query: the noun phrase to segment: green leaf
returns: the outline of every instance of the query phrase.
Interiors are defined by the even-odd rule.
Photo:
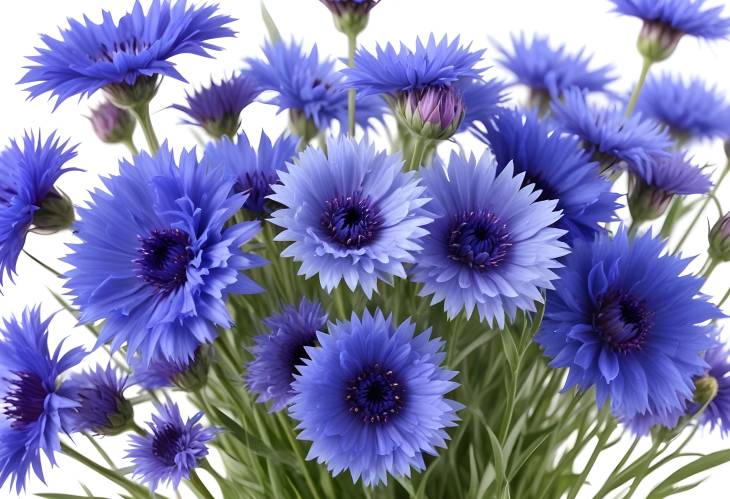
[[[261,12],[263,20],[268,32],[270,41],[272,43],[281,41],[282,37],[272,17],[266,7],[264,2],[262,0],[261,5]]]
[[[672,490],[674,485],[686,479],[703,472],[711,468],[730,462],[730,450],[725,450],[712,453],[699,458],[682,467],[673,473],[653,489],[648,497],[654,498],[665,497],[668,491]]]
[[[515,463],[509,470],[508,479],[511,481],[530,458],[536,451],[547,439],[550,435],[547,433],[536,439],[525,451],[520,454]]]
[[[507,482],[507,478],[505,466],[505,461],[502,448],[499,440],[490,427],[485,426],[489,436],[494,463],[496,476],[496,482],[497,490],[501,492],[503,485]]]
[[[506,328],[505,330],[496,333],[499,337],[502,343],[504,353],[511,372],[516,374],[517,366],[519,359],[519,354],[510,329]]]
[[[53,493],[37,493],[36,496],[46,499],[106,499],[99,496],[84,496],[67,494]]]

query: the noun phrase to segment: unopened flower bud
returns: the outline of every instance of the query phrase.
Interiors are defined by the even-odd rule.
[[[202,345],[197,350],[194,358],[185,368],[180,370],[172,376],[171,383],[182,391],[193,392],[197,391],[206,385],[208,376],[212,351],[208,345]]]
[[[639,36],[637,44],[640,54],[651,62],[660,62],[669,58],[674,52],[683,34],[683,33],[662,22],[656,21],[645,21]]]
[[[47,235],[52,234],[68,228],[75,222],[75,216],[73,204],[67,195],[54,187],[41,203],[39,208],[33,215],[31,232]]]
[[[367,27],[369,16],[369,12],[381,0],[321,0],[329,9],[332,13],[336,28],[342,33],[355,36],[362,32]]]
[[[727,213],[717,221],[710,231],[709,234],[709,253],[711,258],[717,262],[723,262],[730,261],[730,213]]]
[[[101,141],[107,143],[125,143],[131,141],[135,129],[136,121],[132,115],[128,110],[119,108],[109,101],[105,101],[96,108],[92,110],[90,118],[94,131]]]
[[[424,89],[411,91],[403,94],[397,99],[395,106],[396,115],[401,122],[415,134],[431,140],[445,140],[451,137],[459,128],[464,118],[465,110],[460,92],[452,87],[429,87]]]
[[[695,403],[701,406],[704,406],[710,403],[717,396],[719,387],[718,382],[713,376],[708,374],[695,380],[695,389],[693,398]]]
[[[656,219],[663,215],[672,201],[674,194],[663,190],[647,183],[636,175],[629,175],[628,205],[631,215],[634,220],[649,221]]]

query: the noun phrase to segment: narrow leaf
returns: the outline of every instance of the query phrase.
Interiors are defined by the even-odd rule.
[[[261,12],[263,20],[268,32],[269,36],[269,41],[273,43],[281,41],[282,37],[272,17],[266,7],[264,2],[262,0],[261,5]]]
[[[653,489],[648,497],[664,497],[668,491],[672,489],[674,485],[686,479],[696,475],[714,467],[730,462],[730,450],[724,450],[712,453],[699,458],[682,467],[673,473]]]

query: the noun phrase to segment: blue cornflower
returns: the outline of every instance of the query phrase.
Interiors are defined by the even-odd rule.
[[[436,455],[436,448],[445,448],[448,437],[445,428],[454,427],[459,419],[456,412],[464,406],[444,397],[459,385],[451,380],[458,374],[441,367],[445,357],[442,340],[430,339],[431,329],[414,336],[415,326],[409,319],[398,325],[378,311],[373,315],[365,311],[361,320],[353,313],[351,320],[329,325],[329,334],[318,333],[319,347],[306,347],[308,357],[300,368],[292,386],[295,392],[290,409],[291,416],[298,421],[299,439],[313,442],[307,457],[326,464],[334,476],[348,469],[354,482],[361,478],[366,485],[375,485],[387,481],[387,474],[397,477],[410,476],[410,468],[425,469],[423,454]]]
[[[211,80],[210,86],[202,88],[192,94],[186,93],[187,105],[174,104],[172,107],[188,115],[189,119],[185,123],[201,127],[211,136],[215,138],[227,136],[233,139],[241,125],[240,114],[246,107],[254,101],[261,91],[252,79],[242,75],[236,75],[228,79],[223,79],[217,83]]]
[[[414,252],[421,250],[420,240],[426,233],[423,227],[431,221],[430,215],[421,208],[429,201],[413,172],[403,173],[401,156],[390,156],[365,141],[357,142],[350,138],[341,137],[328,139],[327,156],[321,149],[309,148],[299,155],[296,165],[279,174],[281,184],[273,185],[274,194],[269,198],[286,207],[273,212],[271,222],[285,229],[275,239],[294,242],[281,253],[303,263],[298,272],[308,278],[318,273],[322,287],[331,292],[343,279],[352,291],[359,285],[369,298],[376,288],[378,280],[391,282],[394,275],[405,279],[404,263],[414,263]]]
[[[605,231],[599,224],[615,220],[615,211],[621,206],[616,203],[619,194],[611,193],[611,183],[599,174],[597,166],[586,153],[581,150],[577,139],[553,132],[532,113],[525,115],[517,111],[504,110],[493,120],[485,123],[485,130],[476,134],[488,144],[496,159],[499,172],[511,162],[516,173],[524,173],[523,185],[534,184],[534,189],[541,191],[540,200],[558,200],[557,208],[562,211],[562,216],[555,226],[567,230],[564,240],[569,242],[575,238],[593,238],[595,234]]]
[[[214,438],[218,430],[214,428],[206,428],[199,422],[204,412],[198,412],[195,416],[184,421],[176,404],[168,400],[167,403],[158,407],[159,414],[152,414],[152,421],[147,423],[152,432],[143,436],[136,435],[130,436],[130,447],[126,456],[133,461],[134,474],[147,483],[153,492],[158,486],[169,482],[176,490],[182,479],[188,479],[191,473],[208,454],[207,443]]]
[[[119,175],[103,181],[108,193],[98,190],[92,193],[90,207],[80,210],[81,220],[76,226],[76,234],[81,241],[70,245],[73,251],[65,260],[75,268],[68,272],[66,285],[80,310],[80,319],[84,324],[104,319],[98,342],[102,344],[110,341],[114,350],[126,342],[129,357],[138,352],[147,363],[158,354],[178,362],[191,358],[199,345],[213,341],[217,335],[216,326],[231,326],[231,318],[225,304],[228,294],[258,293],[262,289],[240,271],[264,265],[263,258],[242,251],[241,246],[252,238],[260,228],[258,221],[230,225],[226,224],[244,204],[247,196],[239,194],[231,195],[234,179],[199,165],[194,151],[183,151],[177,163],[166,143],[159,152],[153,156],[143,153],[135,157],[134,164],[121,160]]]
[[[628,204],[633,219],[643,221],[652,220],[659,217],[665,212],[675,195],[706,194],[712,187],[711,178],[700,169],[689,161],[684,154],[675,153],[671,156],[659,158],[649,164],[646,171],[631,172],[629,177]]]
[[[28,58],[35,63],[27,67],[27,72],[19,83],[35,83],[26,89],[33,98],[49,91],[57,97],[57,105],[68,98],[77,95],[90,95],[102,88],[115,95],[120,92],[128,94],[132,87],[137,87],[137,95],[143,86],[148,93],[143,100],[150,100],[156,90],[158,76],[166,76],[185,81],[169,59],[183,53],[208,56],[207,50],[219,50],[210,40],[233,36],[234,32],[225,26],[235,20],[228,16],[217,14],[218,5],[188,6],[185,0],[178,0],[174,5],[168,0],[154,0],[145,14],[141,3],[137,0],[131,13],[127,13],[116,24],[107,10],[102,12],[102,22],[97,24],[85,17],[83,24],[75,20],[69,20],[69,28],[61,31],[60,40],[44,34],[41,38],[46,47],[37,48],[37,54]]]
[[[498,62],[513,74],[517,82],[529,87],[531,104],[546,110],[551,100],[558,99],[569,89],[575,87],[588,92],[604,92],[609,84],[617,79],[612,72],[614,68],[609,65],[591,69],[592,56],[584,54],[584,48],[574,54],[567,53],[564,45],[552,48],[547,37],[536,35],[529,41],[522,32],[519,37],[512,35],[512,50],[498,46],[501,57]]]
[[[323,311],[321,305],[302,299],[298,307],[288,305],[280,313],[263,320],[269,332],[254,339],[255,343],[251,350],[254,358],[247,366],[246,383],[250,390],[258,395],[257,401],[261,403],[272,401],[271,412],[279,411],[287,406],[294,392],[291,387],[298,366],[308,357],[306,347],[312,347],[317,344],[317,331],[323,331],[327,321],[327,315]]]
[[[218,142],[209,144],[206,148],[203,162],[213,169],[231,176],[236,179],[234,191],[248,195],[244,208],[257,213],[265,213],[266,197],[273,193],[271,185],[278,182],[279,172],[286,169],[286,163],[296,155],[298,140],[292,136],[281,136],[273,144],[267,135],[262,131],[257,151],[250,143],[245,133],[240,133],[234,142],[225,137]]]
[[[636,109],[645,117],[658,121],[667,127],[672,136],[681,140],[719,138],[723,140],[730,138],[730,105],[720,93],[716,86],[708,86],[700,79],[694,78],[686,82],[680,77],[666,73],[659,77],[649,77],[638,99]]]
[[[542,301],[541,288],[552,288],[551,283],[556,277],[552,269],[562,267],[557,259],[569,252],[567,245],[559,240],[566,231],[551,227],[560,219],[560,212],[555,210],[557,200],[537,201],[541,193],[531,186],[523,187],[524,174],[513,177],[513,166],[508,164],[498,172],[497,166],[486,153],[480,160],[452,153],[447,168],[437,159],[433,166],[422,171],[423,181],[432,200],[429,207],[437,217],[426,229],[429,234],[421,241],[424,249],[418,257],[411,279],[424,284],[420,296],[433,295],[432,304],[442,302],[449,318],[454,318],[463,310],[468,318],[476,307],[481,319],[504,326],[506,315],[512,320],[518,310],[535,310],[534,301]]]
[[[489,80],[479,79],[467,80],[459,83],[459,87],[464,109],[464,117],[461,125],[457,131],[461,132],[465,131],[476,123],[486,123],[499,113],[501,109],[501,105],[507,101],[506,85],[500,80],[494,78]]]
[[[706,352],[705,357],[705,362],[710,366],[703,378],[711,378],[716,384],[716,392],[702,414],[701,418],[704,423],[709,424],[714,428],[718,426],[724,434],[730,433],[730,350],[727,345],[719,344]]]
[[[582,140],[584,148],[600,163],[603,172],[627,165],[632,170],[647,178],[651,175],[650,166],[657,158],[665,157],[670,154],[667,150],[673,145],[668,134],[662,130],[659,124],[650,120],[644,120],[638,113],[626,118],[621,108],[615,107],[595,109],[586,102],[584,94],[578,89],[571,89],[565,93],[563,101],[553,103],[553,114],[559,126],[563,131],[576,135]]]
[[[560,286],[548,293],[545,315],[536,339],[555,368],[570,368],[565,388],[577,386],[584,391],[595,385],[597,405],[602,406],[609,399],[613,413],[623,420],[640,415],[651,415],[670,425],[674,416],[694,394],[693,378],[703,373],[706,366],[701,354],[714,344],[709,335],[711,328],[706,322],[723,314],[699,292],[705,280],[684,274],[689,261],[664,253],[663,242],[649,234],[630,239],[622,227],[613,239],[606,235],[599,236],[593,241],[577,241],[560,274]]]
[[[398,50],[389,43],[384,47],[378,46],[374,54],[360,49],[355,56],[355,66],[341,71],[346,75],[349,86],[356,89],[359,95],[382,95],[388,98],[399,120],[415,133],[433,139],[445,139],[460,129],[463,122],[471,123],[465,119],[468,109],[467,104],[479,103],[482,111],[494,107],[503,100],[501,83],[495,81],[483,82],[481,74],[483,70],[476,67],[483,54],[483,50],[471,51],[470,46],[462,47],[458,36],[450,42],[446,36],[438,42],[432,34],[426,44],[417,38],[414,51],[402,44]],[[488,119],[477,111],[468,120]],[[475,82],[482,82],[482,86],[471,86]],[[465,100],[464,93],[469,93],[470,99]]]
[[[133,408],[131,404],[124,396],[128,378],[126,375],[120,375],[115,368],[110,366],[104,367],[97,365],[95,369],[74,375],[66,383],[67,389],[76,404],[69,412],[69,430],[73,432],[87,431],[105,435],[116,435],[128,429],[130,424],[133,420]]]
[[[48,328],[51,318],[42,321],[39,307],[25,310],[20,318],[13,318],[4,321],[0,339],[0,418],[0,488],[9,477],[18,494],[23,489],[31,468],[39,478],[43,480],[41,452],[45,453],[52,465],[56,465],[54,453],[60,450],[59,432],[69,431],[67,415],[68,410],[76,405],[66,385],[58,382],[59,375],[80,362],[87,353],[81,348],[73,348],[63,355],[60,354],[61,344],[51,356],[48,346]]]
[[[245,59],[249,69],[244,70],[244,74],[255,81],[261,90],[274,92],[275,96],[267,102],[278,106],[280,112],[288,110],[295,126],[302,120],[310,123],[318,130],[323,130],[329,127],[333,121],[338,121],[341,127],[347,125],[347,90],[344,85],[343,76],[334,69],[335,61],[328,59],[321,61],[316,44],[308,54],[301,44],[294,41],[288,42],[278,41],[273,43],[267,42],[263,47],[264,59],[251,58]],[[371,122],[382,120],[386,104],[378,97],[359,95],[356,101],[356,123],[366,129],[370,126]]]
[[[0,247],[0,285],[5,274],[11,278],[15,272],[17,260],[23,248],[28,232],[49,233],[68,227],[73,223],[74,217],[73,205],[68,198],[55,187],[57,180],[66,172],[77,170],[73,168],[64,168],[65,163],[76,156],[76,146],[67,147],[68,141],[61,143],[54,132],[43,141],[42,137],[26,133],[21,144],[14,140],[0,155]]]

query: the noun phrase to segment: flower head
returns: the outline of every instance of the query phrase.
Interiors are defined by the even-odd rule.
[[[420,240],[426,233],[423,227],[432,220],[423,207],[428,201],[413,172],[403,173],[401,158],[376,151],[372,144],[341,137],[328,139],[327,156],[320,149],[310,148],[301,153],[295,166],[279,174],[281,183],[273,186],[274,193],[270,198],[285,207],[272,213],[271,222],[285,229],[275,239],[293,242],[281,255],[303,262],[298,272],[308,278],[318,273],[322,287],[331,292],[343,279],[352,291],[359,285],[369,298],[380,280],[391,282],[393,276],[405,277],[404,263],[414,263],[414,253],[421,249]]]
[[[226,137],[217,142],[209,144],[206,148],[203,162],[209,166],[212,170],[221,172],[231,176],[236,180],[234,187],[235,192],[242,193],[248,196],[243,207],[256,213],[263,213],[267,211],[265,205],[267,196],[273,193],[271,186],[279,181],[279,172],[285,170],[287,162],[291,160],[296,154],[297,148],[297,139],[292,136],[281,136],[273,144],[266,134],[262,131],[257,150],[251,145],[247,136],[243,132],[239,134],[234,142]]]
[[[730,105],[714,86],[709,87],[701,80],[696,78],[685,81],[679,76],[674,76],[666,73],[659,77],[649,77],[638,99],[636,109],[645,117],[659,122],[666,126],[673,137],[682,140],[719,138],[723,140],[730,139]]]
[[[119,108],[109,101],[105,100],[97,107],[92,109],[90,119],[93,129],[97,136],[102,142],[109,143],[120,143],[131,142],[136,125],[136,121],[132,114],[128,110]]]
[[[659,124],[649,120],[644,120],[638,113],[627,119],[621,109],[617,108],[596,109],[588,104],[582,92],[577,89],[572,89],[565,93],[563,102],[553,104],[553,113],[558,124],[563,131],[576,135],[582,140],[584,148],[600,163],[603,171],[626,165],[648,179],[651,174],[650,166],[658,157],[667,157],[670,153],[666,151],[671,147],[672,143],[667,133],[663,132]]]
[[[130,447],[126,456],[133,461],[134,475],[140,477],[154,492],[160,484],[170,483],[176,489],[182,479],[188,479],[191,473],[208,454],[207,443],[215,437],[217,430],[213,428],[206,428],[199,422],[204,412],[198,412],[195,416],[184,421],[176,404],[168,400],[167,403],[158,407],[158,414],[152,414],[152,421],[147,423],[151,432],[145,436],[133,435],[130,439]]]
[[[701,417],[703,422],[710,425],[714,428],[719,427],[724,434],[730,433],[730,350],[727,345],[720,344],[708,350],[705,356],[705,362],[710,366],[704,377],[714,380],[715,388],[715,394],[710,400]]]
[[[599,236],[593,241],[577,241],[560,274],[560,286],[548,293],[544,319],[536,340],[550,359],[552,368],[570,368],[565,388],[577,386],[584,391],[595,385],[597,405],[601,406],[609,399],[613,413],[624,420],[638,415],[652,415],[667,422],[694,394],[694,377],[703,373],[706,365],[701,354],[713,344],[709,334],[712,328],[706,322],[723,314],[700,293],[704,280],[684,273],[689,261],[665,253],[662,242],[648,234],[631,239],[622,227],[613,239],[606,235]]]
[[[131,360],[131,369],[130,384],[139,385],[148,390],[153,390],[161,388],[174,387],[184,391],[197,391],[206,384],[212,353],[207,345],[203,345],[196,350],[192,359],[178,360],[172,360],[159,356],[147,361],[137,356]]]
[[[95,369],[72,376],[68,381],[66,387],[76,404],[69,412],[70,431],[75,432],[89,431],[94,433],[106,435],[115,435],[127,430],[133,418],[133,408],[131,404],[123,395],[127,385],[127,376],[121,376],[112,366],[102,367],[98,364]]]
[[[652,220],[659,217],[665,212],[675,195],[705,194],[712,188],[712,182],[709,176],[703,173],[701,169],[691,163],[684,154],[676,153],[671,156],[658,158],[649,164],[649,170],[632,172],[629,177],[628,205],[633,218],[642,221]]]
[[[519,37],[512,35],[512,50],[499,46],[501,57],[498,62],[513,74],[517,82],[529,87],[531,103],[546,110],[551,100],[559,98],[569,89],[575,87],[587,92],[604,92],[607,86],[616,79],[611,65],[590,69],[592,57],[584,54],[583,49],[574,54],[567,53],[564,45],[552,48],[547,37],[536,35],[529,41],[523,33]]]
[[[422,243],[424,248],[413,271],[412,280],[424,284],[420,294],[426,296],[433,294],[432,304],[443,302],[449,318],[454,318],[463,310],[468,318],[476,307],[481,319],[504,326],[506,316],[512,319],[518,310],[535,310],[534,303],[542,300],[541,288],[552,288],[551,282],[557,277],[552,270],[561,266],[557,259],[569,252],[567,245],[559,240],[566,231],[551,227],[560,219],[560,212],[555,210],[557,200],[537,201],[541,193],[530,186],[522,187],[524,175],[513,176],[513,168],[510,163],[498,172],[497,165],[485,154],[480,160],[453,153],[446,168],[438,161],[431,167],[422,171],[423,181],[432,200],[429,207],[437,217],[426,229],[428,233]]]
[[[31,469],[43,480],[41,456],[42,451],[52,465],[56,465],[54,453],[60,450],[59,432],[69,430],[66,413],[76,405],[65,385],[59,383],[59,376],[65,371],[79,363],[87,353],[81,347],[74,348],[61,355],[61,344],[51,355],[48,345],[48,328],[51,318],[42,321],[39,307],[25,310],[20,318],[5,320],[0,333],[0,440],[0,487],[9,478],[17,493],[23,490]]]
[[[305,348],[317,345],[317,331],[323,331],[327,321],[327,315],[323,311],[321,305],[302,299],[298,307],[288,305],[278,314],[265,319],[264,323],[269,333],[255,337],[255,345],[250,349],[255,359],[247,365],[246,382],[250,390],[257,394],[259,403],[272,401],[271,411],[279,411],[287,406],[294,393],[291,386],[298,368],[308,356]]]
[[[104,320],[99,339],[99,345],[110,341],[114,350],[126,342],[129,357],[138,352],[147,363],[157,354],[178,362],[191,358],[199,345],[214,341],[217,326],[229,327],[232,321],[225,303],[227,295],[255,293],[262,289],[240,271],[263,265],[265,261],[259,257],[242,251],[240,247],[258,232],[260,225],[256,222],[226,225],[245,202],[246,195],[231,194],[235,180],[198,164],[194,150],[182,152],[179,163],[164,143],[159,152],[153,156],[143,153],[135,157],[133,164],[121,160],[119,175],[104,180],[107,192],[94,191],[88,208],[80,210],[81,217],[75,232],[81,242],[70,245],[72,252],[65,260],[74,268],[68,272],[66,285],[80,310],[80,320],[85,323]]]
[[[568,231],[564,239],[569,242],[574,238],[592,238],[603,230],[599,223],[615,220],[615,211],[621,206],[616,203],[618,195],[611,192],[611,184],[598,173],[597,164],[592,162],[590,157],[580,149],[577,139],[552,132],[534,113],[523,117],[522,113],[510,110],[502,110],[495,119],[485,123],[485,131],[477,133],[489,146],[496,159],[499,172],[512,162],[515,173],[524,174],[523,185],[534,184],[534,189],[541,191],[539,200],[557,200],[557,208],[562,211],[562,216],[555,226]]]
[[[334,61],[328,59],[321,62],[316,44],[307,55],[302,45],[293,41],[289,42],[278,41],[271,43],[266,43],[263,48],[264,59],[247,58],[248,69],[244,70],[244,74],[254,80],[262,91],[272,91],[276,95],[267,102],[278,106],[280,111],[289,111],[293,121],[302,119],[310,123],[317,130],[325,130],[334,121],[338,121],[342,127],[347,125],[347,90],[344,85],[343,76],[334,70]],[[383,100],[378,97],[359,95],[356,101],[356,123],[367,129],[372,121],[381,120],[385,109]]]
[[[253,80],[242,75],[236,75],[228,79],[224,79],[217,83],[211,80],[210,86],[202,88],[192,94],[186,93],[187,105],[174,104],[172,107],[186,114],[189,118],[185,123],[201,127],[212,137],[218,139],[224,136],[234,138],[241,124],[240,113],[259,96],[260,90]]]
[[[57,99],[57,105],[68,98],[77,95],[90,95],[103,88],[116,96],[120,92],[129,93],[137,84],[144,85],[154,95],[157,76],[166,76],[185,81],[169,59],[183,53],[208,56],[207,50],[219,50],[210,40],[233,36],[234,32],[225,26],[233,21],[231,17],[217,14],[217,5],[188,6],[186,0],[178,0],[173,4],[168,0],[153,0],[147,12],[143,11],[142,4],[137,0],[132,11],[115,23],[109,11],[102,11],[102,22],[97,24],[85,17],[83,23],[70,19],[68,29],[62,30],[60,39],[42,34],[43,47],[37,48],[37,54],[29,57],[32,62],[19,84],[34,83],[26,89],[33,98],[50,91]],[[147,95],[145,100],[150,100],[152,95]]]
[[[307,347],[306,351],[309,357],[300,368],[292,386],[295,392],[289,414],[298,421],[299,439],[313,442],[307,458],[323,462],[334,475],[348,469],[354,482],[361,478],[367,486],[386,482],[388,473],[397,477],[410,476],[410,468],[425,469],[423,454],[435,455],[438,447],[445,448],[448,437],[445,428],[455,426],[458,419],[456,412],[462,405],[444,397],[459,385],[452,380],[457,373],[443,368],[443,340],[430,339],[431,329],[414,336],[416,326],[408,320],[398,325],[378,311],[373,315],[366,311],[360,320],[354,313],[351,320],[329,325],[329,334],[318,333],[319,347]]]
[[[26,133],[21,144],[15,141],[11,142],[10,146],[0,153],[0,245],[0,285],[5,275],[12,278],[28,232],[50,233],[69,227],[74,219],[73,205],[69,199],[54,186],[57,180],[65,173],[76,169],[64,167],[65,163],[76,156],[76,146],[67,147],[68,141],[61,143],[53,132],[44,142],[41,136]]]

